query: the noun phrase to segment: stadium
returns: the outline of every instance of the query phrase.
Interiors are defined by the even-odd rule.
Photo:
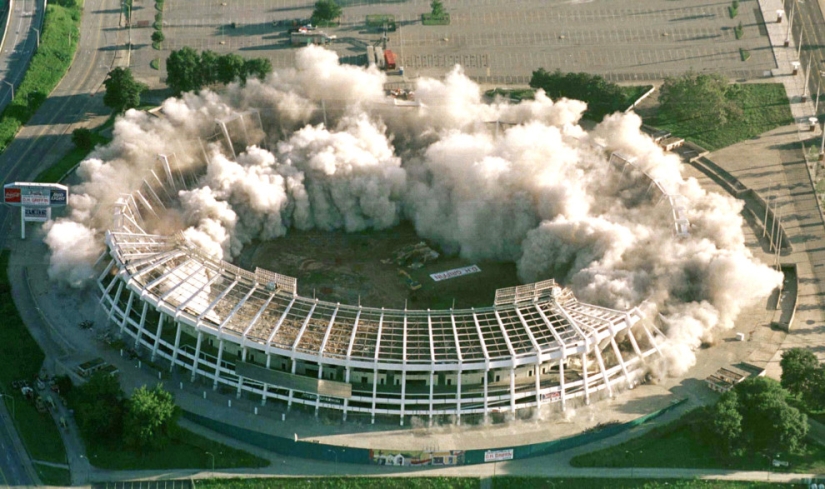
[[[162,156],[157,174],[168,176],[120,198],[115,206],[113,224],[106,232],[107,257],[98,261],[98,285],[108,319],[156,364],[187,370],[193,379],[265,403],[275,401],[323,414],[338,413],[342,419],[359,416],[372,420],[397,418],[402,425],[412,417],[467,422],[532,415],[550,403],[564,411],[572,401],[589,404],[597,396],[613,396],[619,389],[632,388],[644,377],[649,356],[659,353],[664,336],[639,309],[616,310],[578,302],[570,290],[550,280],[496,290],[494,303],[488,307],[438,310],[391,309],[334,303],[297,294],[297,279],[259,268],[252,272],[203,253],[180,232],[165,235],[149,232],[150,221],[170,205],[169,197],[188,180]],[[642,189],[651,206],[673,219],[671,233],[685,237],[689,228],[678,196],[668,195],[660,184],[634,165],[633,160],[614,153],[604,159],[614,171]]]

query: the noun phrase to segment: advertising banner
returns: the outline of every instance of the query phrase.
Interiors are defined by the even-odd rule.
[[[4,185],[4,203],[11,206],[24,207],[41,208],[58,207],[67,205],[68,199],[68,189],[65,185],[55,184],[34,183],[24,182],[16,182]]]
[[[7,204],[17,204],[21,203],[21,199],[22,193],[20,188],[10,187],[4,187],[4,202]]]
[[[49,212],[48,208],[24,208],[24,217],[25,221],[30,222],[47,222],[49,219]]]
[[[430,275],[434,281],[440,281],[449,279],[469,274],[481,272],[481,269],[476,265],[473,265],[465,267],[436,273]]]
[[[485,452],[484,457],[484,462],[494,462],[508,460],[513,460],[514,450],[512,449],[505,449],[503,450],[489,450]]]

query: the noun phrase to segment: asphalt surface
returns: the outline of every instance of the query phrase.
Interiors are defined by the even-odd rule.
[[[2,77],[0,85],[0,112],[12,100],[12,85],[17,89],[24,76],[30,60],[36,50],[38,38],[36,30],[41,30],[44,13],[44,5],[43,0],[13,0],[5,41],[0,56],[0,77]]]
[[[0,182],[31,181],[41,171],[54,163],[72,148],[71,131],[77,126],[94,117],[108,114],[109,110],[102,103],[102,83],[118,58],[126,54],[125,32],[118,28],[120,17],[118,0],[87,0],[82,18],[80,43],[73,63],[67,74],[34,116],[21,130],[14,141],[0,157]],[[0,206],[0,229],[7,230],[10,222],[19,220],[19,210]],[[0,233],[0,249],[6,246],[5,238],[8,233]],[[13,226],[13,232],[19,233],[19,224]]]
[[[5,409],[0,409],[0,442],[0,486],[18,487],[19,486],[30,486],[34,485],[32,476],[25,470],[24,461],[25,453],[18,451],[20,447],[15,439],[15,434],[11,432],[14,430],[12,421]]]

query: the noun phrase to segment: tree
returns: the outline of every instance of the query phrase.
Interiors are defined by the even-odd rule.
[[[821,366],[812,372],[812,373],[808,383],[808,389],[803,395],[803,399],[808,407],[809,410],[825,410],[825,367]]]
[[[245,78],[257,78],[263,81],[267,75],[272,72],[272,65],[268,58],[253,58],[245,61],[244,68]]]
[[[440,0],[432,0],[431,5],[431,17],[437,19],[442,19],[446,14],[443,4]]]
[[[123,395],[118,379],[107,373],[99,372],[91,376],[87,383],[73,389],[71,393],[72,403],[79,426],[87,439],[96,438],[107,440],[117,440],[122,434],[124,408]]]
[[[202,71],[199,64],[201,58],[195,50],[188,46],[176,51],[172,51],[166,61],[167,73],[167,85],[177,94],[198,90],[203,86]]]
[[[746,379],[734,388],[739,398],[738,410],[742,417],[742,435],[740,444],[754,451],[771,452],[783,451],[794,452],[800,447],[807,432],[807,417],[797,409],[789,405],[786,400],[788,393],[777,381],[764,377]]]
[[[200,73],[200,80],[201,86],[209,85],[217,82],[218,78],[218,65],[220,57],[218,54],[210,50],[204,50],[200,56],[200,65],[199,69]]]
[[[106,90],[103,101],[105,105],[119,113],[131,108],[137,107],[140,103],[140,93],[148,89],[148,86],[135,80],[129,68],[124,68],[118,67],[111,71],[104,83]]]
[[[163,32],[159,30],[155,30],[152,34],[150,39],[154,42],[158,43],[162,43],[165,39]]]
[[[163,448],[173,435],[177,427],[179,412],[175,405],[173,395],[158,384],[154,389],[150,389],[145,385],[135,390],[131,398],[128,402],[124,425],[124,439],[129,446],[142,451]]]
[[[621,87],[614,83],[609,82],[600,76],[586,73],[563,73],[558,69],[551,73],[541,68],[532,73],[530,84],[531,88],[543,89],[549,98],[553,99],[566,98],[584,101],[588,104],[587,115],[594,120],[601,121],[605,115],[624,110],[628,104],[627,98]]]
[[[681,76],[666,78],[659,92],[660,111],[665,117],[676,120],[700,119],[710,127],[714,127],[725,124],[729,118],[739,116],[741,111],[728,97],[729,86],[726,78],[718,74],[699,74],[692,71]]]
[[[328,23],[339,17],[342,13],[342,8],[333,0],[318,0],[315,4],[314,10],[311,17],[311,23],[317,25],[321,23]]]
[[[728,455],[733,452],[742,434],[742,415],[738,412],[739,402],[737,392],[733,390],[726,393],[718,400],[716,404],[709,409],[708,423],[707,428],[714,447],[718,452],[724,455]]]
[[[782,369],[781,380],[781,385],[794,395],[802,397],[809,390],[813,372],[820,368],[818,360],[812,351],[800,348],[792,348],[783,352],[781,358],[780,365]]]
[[[87,151],[91,150],[94,145],[93,135],[92,131],[87,128],[77,128],[72,133],[72,141],[76,147],[82,150]]]
[[[244,71],[245,62],[244,58],[238,55],[232,53],[221,56],[218,60],[218,72],[217,81],[227,84],[239,79],[244,83],[246,79]]]

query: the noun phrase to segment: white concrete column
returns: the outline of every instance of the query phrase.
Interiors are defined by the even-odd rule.
[[[136,336],[134,348],[138,349],[140,345],[140,341],[144,330],[149,305],[148,302],[144,302],[141,314],[141,319],[139,323],[138,331]]]
[[[433,412],[434,388],[435,378],[434,371],[430,371],[429,386],[429,425],[432,426],[433,420]]]
[[[267,401],[268,384],[264,383],[261,404],[263,406],[265,406]],[[271,364],[271,354],[267,352],[266,355],[266,368],[270,370]]]
[[[176,322],[177,327],[176,332],[174,347],[173,348],[172,359],[170,367],[170,373],[174,370],[179,352],[179,348],[181,335],[181,322]]]
[[[213,390],[216,390],[218,386],[218,381],[220,374],[220,366],[222,362],[222,357],[224,349],[224,340],[220,338],[219,342],[219,346],[218,353],[215,370],[213,377]]]
[[[371,418],[371,423],[374,424],[375,422],[376,397],[377,395],[378,373],[378,369],[376,368],[374,369],[373,390],[372,395]]]
[[[405,405],[406,401],[406,396],[405,398],[406,390],[406,367],[405,363],[402,367],[401,392],[400,418],[400,425],[404,426]]]
[[[485,423],[488,419],[488,388],[489,368],[489,364],[487,364],[484,372],[483,385],[483,399],[484,419]]]
[[[191,381],[194,382],[196,378],[199,361],[199,357],[202,343],[203,335],[202,331],[198,331],[196,346],[192,368]]]
[[[123,281],[119,281],[118,289],[112,302],[112,306],[109,312],[108,318],[109,322],[112,322],[114,317],[115,312],[119,307],[118,302],[119,304],[119,299],[123,290],[125,285]]]
[[[457,379],[456,407],[457,425],[461,426],[461,406],[462,402],[461,398],[462,392],[462,373],[461,366],[459,363],[459,369]]]
[[[566,353],[561,360],[560,358],[559,364],[560,386],[560,400],[563,412],[566,408],[565,379],[564,364],[566,360]]]
[[[343,421],[347,421],[347,417],[348,405],[349,399],[344,399],[343,408]],[[350,379],[351,371],[349,366],[347,366],[345,372],[345,381],[348,385],[350,381]]]
[[[538,354],[537,356],[537,362],[534,368],[535,385],[536,395],[535,393],[536,401],[536,416],[538,416],[540,407],[542,403],[540,391],[541,387],[540,382],[541,365]]]
[[[119,334],[121,338],[123,337],[124,329],[132,308],[135,294],[130,291],[129,300],[128,298],[127,306],[120,324]]]
[[[289,388],[288,403],[287,409],[290,410],[293,402],[293,396],[294,392],[291,388],[290,390]],[[293,357],[291,360],[291,374],[296,375],[297,363]]]
[[[317,418],[319,414],[320,404],[320,394],[319,392],[316,396],[315,413],[315,417]],[[319,363],[318,375],[317,377],[319,381],[319,385],[323,377],[323,365]]]
[[[151,361],[154,361],[156,356],[160,341],[162,333],[162,329],[165,317],[164,313],[160,313],[157,329],[156,330],[155,339],[152,350],[151,357]]]
[[[585,404],[588,405],[590,404],[590,397],[588,379],[588,362],[587,358],[586,353],[582,353],[581,357],[582,359],[583,382],[585,397]]]
[[[515,390],[515,365],[510,370],[510,397],[511,417],[515,418],[516,407]]]
[[[594,343],[594,353],[595,353],[599,368],[601,372],[606,389],[607,388],[609,396],[612,398],[613,396],[613,390],[611,384],[610,386],[609,377],[606,370],[602,356],[597,343]]]

